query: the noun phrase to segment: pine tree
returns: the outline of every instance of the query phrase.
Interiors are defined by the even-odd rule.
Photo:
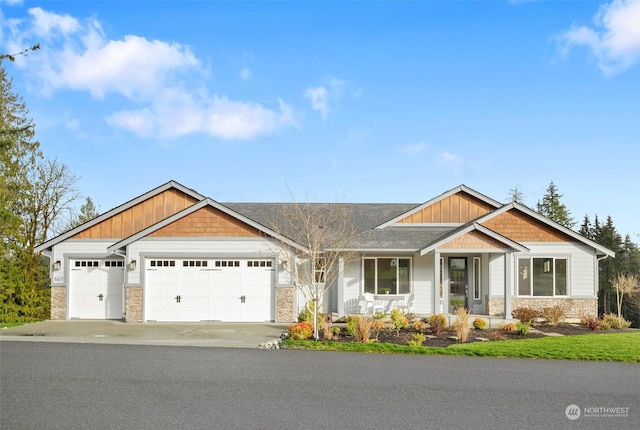
[[[557,187],[552,181],[546,191],[546,194],[543,196],[542,201],[537,201],[537,212],[554,221],[568,228],[572,228],[575,224],[570,212],[566,206],[559,201],[564,196],[559,193]]]
[[[80,208],[80,213],[74,217],[72,219],[69,224],[65,230],[68,230],[74,228],[99,216],[99,213],[93,201],[90,197],[86,197],[85,202]]]
[[[515,203],[524,204],[524,195],[517,185],[515,188],[509,190],[508,197],[510,201]]]

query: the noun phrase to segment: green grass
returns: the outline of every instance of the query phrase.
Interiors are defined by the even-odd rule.
[[[14,327],[22,325],[27,324],[27,322],[0,322],[0,330],[1,328],[10,327]]]
[[[352,342],[294,341],[290,340],[284,341],[288,348],[300,348],[312,350],[341,351],[372,353],[415,354],[492,357],[599,361],[640,362],[640,331],[628,333],[600,334],[591,334],[575,336],[551,337],[528,339],[470,343],[453,345],[446,348],[438,347],[413,347],[398,345],[372,342],[367,344]]]

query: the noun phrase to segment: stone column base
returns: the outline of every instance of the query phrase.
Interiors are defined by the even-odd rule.
[[[546,307],[560,306],[563,310],[565,314],[565,318],[580,318],[586,315],[596,316],[598,312],[598,298],[512,298],[511,302],[512,310],[521,307],[529,307],[540,310]],[[494,316],[503,316],[504,310],[504,298],[487,298],[486,303],[486,309],[487,315]],[[513,316],[509,315],[504,318],[510,318]]]
[[[278,286],[275,290],[275,323],[290,323],[296,321],[295,310],[294,312],[295,304],[295,287],[291,286]]]
[[[51,320],[65,320],[67,316],[67,286],[51,286],[51,307],[50,316]]]
[[[143,296],[142,287],[126,287],[125,290],[125,310],[126,308],[125,322],[130,323],[139,323],[143,322]]]

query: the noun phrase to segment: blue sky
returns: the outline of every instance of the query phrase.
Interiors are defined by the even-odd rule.
[[[299,201],[423,202],[462,183],[499,201],[507,201],[509,190],[518,187],[529,206],[535,206],[552,180],[578,223],[586,215],[611,216],[619,232],[640,240],[640,0],[586,1],[351,1],[263,2],[179,1],[4,1],[0,2],[0,49],[12,53],[39,42],[42,50],[6,66],[14,79],[14,90],[22,94],[37,126],[37,136],[47,157],[58,158],[80,177],[79,189],[105,211],[172,179],[219,201],[291,201],[291,193]]]

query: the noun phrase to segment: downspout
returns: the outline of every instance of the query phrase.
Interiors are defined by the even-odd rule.
[[[123,278],[122,291],[122,293],[123,291],[121,304],[122,308],[122,312],[126,320],[126,293],[125,288],[127,281],[127,258],[126,253],[127,252],[123,253],[118,250],[114,250],[114,254],[123,257],[123,268],[124,274]]]

